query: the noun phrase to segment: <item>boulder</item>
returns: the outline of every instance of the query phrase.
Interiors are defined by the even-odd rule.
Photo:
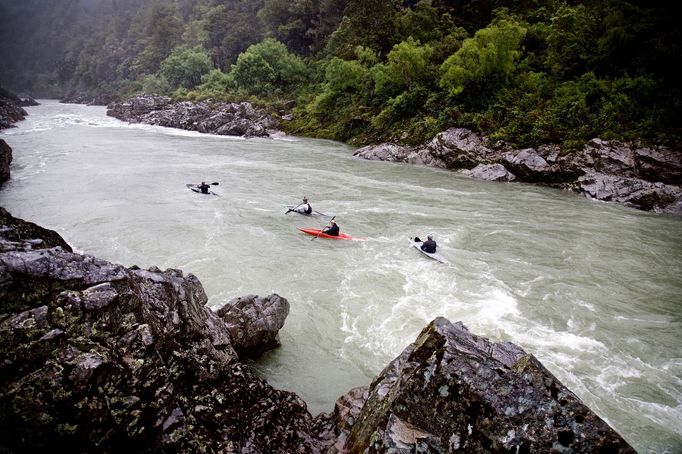
[[[682,153],[670,149],[666,147],[657,147],[655,148],[638,148],[632,151],[634,158],[637,175],[642,179],[653,182],[659,182],[672,185],[682,185]]]
[[[515,175],[508,171],[503,165],[498,163],[499,164],[481,164],[470,170],[466,169],[461,171],[461,174],[475,179],[489,181],[501,181],[506,182],[513,181],[516,179]]]
[[[502,159],[505,167],[508,168],[523,181],[533,182],[542,181],[547,179],[547,174],[551,172],[551,165],[533,149],[529,149],[515,150],[504,153]]]
[[[557,452],[588,453],[596,452],[627,453],[635,452],[616,432],[587,407],[532,356],[510,342],[495,343],[471,334],[461,323],[453,324],[442,318],[437,318],[422,331],[415,342],[385,368],[371,384],[367,400],[351,428],[347,439],[339,451],[375,453],[382,452],[519,452],[534,453]]]
[[[413,150],[411,147],[389,143],[385,143],[379,145],[362,147],[354,152],[353,156],[369,160],[373,160],[397,162],[407,162],[410,154]]]
[[[27,97],[22,97],[21,100],[21,105],[24,106],[36,106],[40,105],[33,97],[29,96]]]
[[[426,145],[426,149],[438,160],[444,164],[437,166],[449,169],[471,169],[475,167],[480,163],[486,163],[491,159],[494,154],[493,150],[484,145],[486,140],[472,131],[464,128],[451,128],[443,132],[439,133]]]
[[[225,322],[231,337],[233,346],[239,355],[240,359],[251,358],[259,356],[264,352],[279,346],[278,332],[283,326],[289,311],[289,302],[275,293],[266,297],[261,297],[254,295],[249,295],[232,299],[223,307],[217,311],[217,315]]]
[[[2,139],[0,139],[0,188],[2,184],[10,178],[10,165],[12,161],[12,150],[10,146]]]
[[[14,94],[0,87],[0,130],[13,127],[15,123],[24,119],[28,114],[22,107],[22,101]]]
[[[582,193],[587,197],[603,201],[614,202],[638,209],[675,214],[682,214],[681,208],[682,202],[682,188],[675,185],[668,185],[658,182],[651,182],[636,178],[630,178],[594,172],[590,172],[579,178],[576,184],[572,185],[572,189]]]

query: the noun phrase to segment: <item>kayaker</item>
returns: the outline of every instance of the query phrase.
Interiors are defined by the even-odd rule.
[[[294,211],[303,214],[310,215],[312,212],[312,208],[308,201],[307,197],[304,196],[302,203],[298,205],[298,206],[294,208],[289,210],[290,211]]]
[[[200,185],[197,186],[201,191],[203,194],[207,194],[209,193],[210,185],[206,184],[203,180]]]
[[[435,253],[437,248],[437,244],[433,239],[431,235],[427,235],[427,240],[423,242],[421,246],[421,250],[428,253]]]
[[[328,226],[321,232],[324,234],[331,236],[338,236],[340,232],[340,230],[334,219],[333,218],[330,222],[330,226]]]

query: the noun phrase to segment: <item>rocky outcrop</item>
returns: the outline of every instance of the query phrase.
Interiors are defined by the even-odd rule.
[[[74,252],[57,233],[16,218],[0,208],[0,452],[53,452],[55,445],[66,452],[271,452],[306,453],[389,452],[574,452],[634,452],[621,437],[573,395],[533,357],[512,343],[493,343],[469,333],[465,327],[440,318],[433,321],[405,351],[382,371],[369,387],[358,387],[338,399],[332,417],[324,414],[312,417],[298,395],[273,388],[239,361],[238,353],[260,351],[273,345],[289,309],[287,300],[277,295],[237,297],[216,314],[205,306],[207,298],[197,277],[174,270],[128,268]]]
[[[341,406],[350,410],[336,413],[342,420],[336,422],[336,427],[348,431],[346,440],[335,445],[336,452],[423,452],[436,453],[459,452],[479,453],[490,452],[515,452],[536,453],[557,452],[590,453],[596,452],[627,453],[635,452],[621,437],[565,387],[531,355],[512,343],[492,343],[485,339],[471,334],[461,323],[453,324],[439,317],[425,328],[414,343],[384,369],[371,385],[362,409],[357,411],[358,404]],[[349,400],[365,399],[359,389]]]
[[[366,159],[411,163],[456,170],[465,175],[479,179],[493,181],[520,181],[552,186],[574,191],[599,200],[615,202],[638,209],[677,214],[682,214],[682,153],[665,147],[649,148],[639,148],[630,144],[593,139],[581,151],[564,153],[557,145],[544,145],[536,148],[514,149],[503,143],[487,146],[487,140],[466,129],[451,128],[424,145],[413,147],[394,144],[383,144],[359,148],[353,155]]]
[[[205,305],[207,298],[197,278],[177,270],[127,268],[66,250],[58,240],[17,219],[9,219],[5,211],[0,234],[0,452],[45,452],[57,446],[66,452],[298,452],[322,452],[332,441],[329,417],[312,418],[301,399],[291,392],[276,390],[238,361],[227,325]],[[39,237],[27,241],[25,233],[30,232]]]
[[[102,106],[106,106],[111,103],[119,101],[120,97],[116,95],[101,93],[72,93],[65,96],[60,100],[60,103],[65,103],[80,104]]]
[[[30,96],[26,97],[22,97],[21,100],[21,105],[24,106],[36,106],[40,105],[35,99]]]
[[[33,249],[42,249],[58,247],[68,252],[72,252],[72,248],[66,242],[57,232],[44,228],[33,223],[22,219],[16,218],[9,213],[4,208],[0,207],[0,225],[2,229],[0,235],[5,240],[4,247],[8,247],[9,242],[19,243],[23,241],[30,241]]]
[[[187,102],[172,103],[169,97],[150,95],[143,95],[121,102],[110,104],[107,110],[107,115],[129,122],[150,124],[221,135],[232,135],[249,137],[258,136],[265,137],[277,132],[278,123],[271,116],[255,108],[249,102],[235,103],[226,103],[207,100],[197,103]]]
[[[12,161],[12,150],[10,146],[2,139],[0,139],[0,188],[2,184],[10,178],[10,165]]]
[[[278,332],[283,326],[289,311],[289,302],[278,295],[274,294],[264,298],[256,295],[248,295],[231,300],[223,307],[217,311],[218,315],[226,324],[232,340],[232,345],[239,355],[240,359],[259,357],[263,352],[279,346]]]
[[[10,92],[0,87],[0,130],[9,128],[14,126],[15,123],[24,119],[28,114],[22,107],[22,100]]]

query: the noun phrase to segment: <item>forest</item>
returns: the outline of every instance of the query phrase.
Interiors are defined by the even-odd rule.
[[[58,99],[81,92],[120,99],[143,92],[168,95],[178,100],[250,101],[273,112],[293,114],[281,126],[289,133],[344,141],[354,145],[391,141],[417,144],[452,126],[467,127],[517,147],[556,143],[569,150],[594,137],[680,148],[681,102],[679,77],[675,69],[680,60],[679,6],[674,2],[631,0],[564,1],[554,0],[53,0],[0,0],[0,85],[21,95]]]

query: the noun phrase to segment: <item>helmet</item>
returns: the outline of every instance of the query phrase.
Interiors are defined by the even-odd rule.
[[[330,222],[332,224],[336,224],[336,222],[333,218]]]
[[[307,197],[304,196],[303,199],[304,202],[307,202],[308,201]]]
[[[432,236],[430,235],[428,235],[427,238],[429,240],[433,240]]]

